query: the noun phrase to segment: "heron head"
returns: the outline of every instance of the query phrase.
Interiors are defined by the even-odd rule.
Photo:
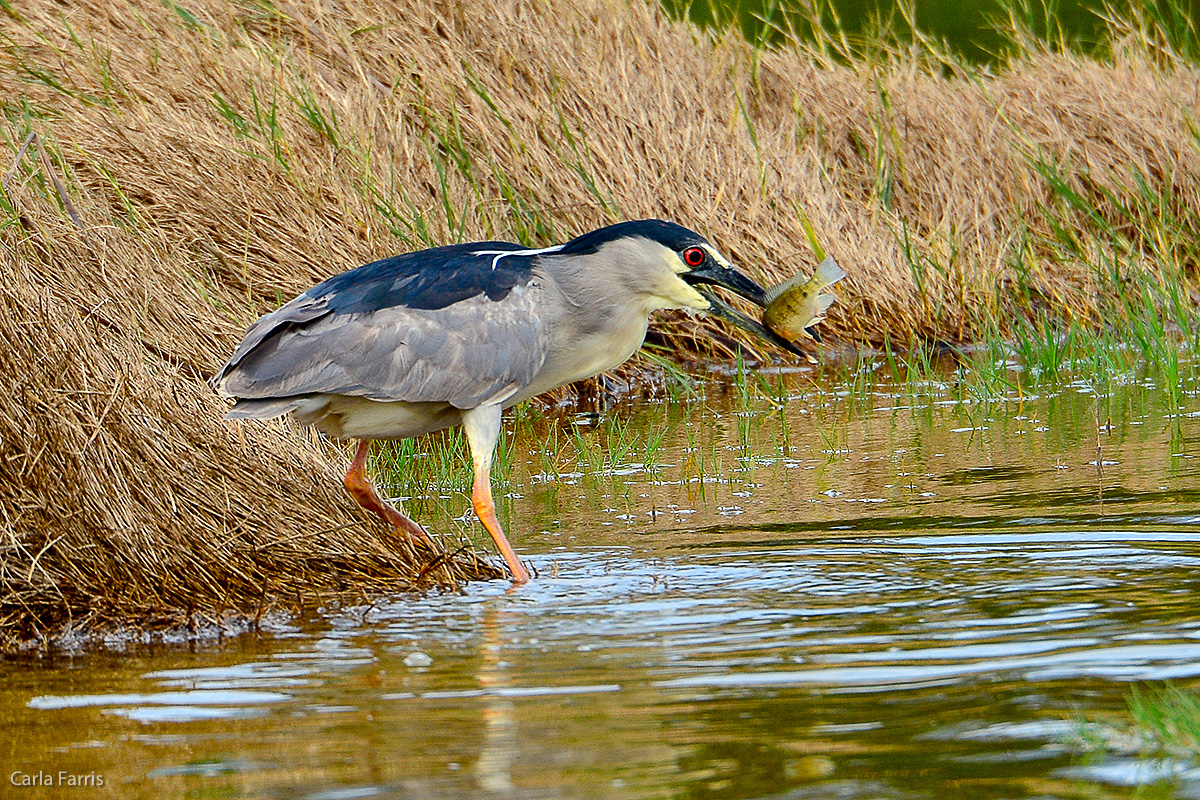
[[[580,267],[585,263],[607,267],[621,265],[621,270],[608,273],[609,278],[617,282],[628,281],[627,289],[645,297],[648,311],[657,308],[683,308],[712,313],[792,353],[804,355],[797,347],[721,299],[709,287],[723,287],[761,307],[767,304],[766,293],[763,287],[735,267],[703,236],[672,222],[650,219],[623,222],[590,232],[554,249],[554,254],[568,264],[578,255]],[[587,256],[601,256],[594,261]],[[595,283],[594,275],[587,280]]]
[[[759,320],[749,317],[723,300],[707,287],[714,286],[723,287],[761,307],[767,306],[766,291],[761,285],[739,270],[704,237],[676,224],[655,219],[623,224],[630,227],[629,234],[651,239],[666,248],[673,254],[672,267],[678,278],[696,290],[708,304],[707,311],[781,348],[798,355],[805,355],[794,344],[765,327]]]

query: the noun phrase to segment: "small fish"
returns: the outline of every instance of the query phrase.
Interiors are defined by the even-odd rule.
[[[821,294],[822,290],[844,278],[846,274],[831,257],[826,257],[818,266],[813,276],[806,281],[800,274],[766,290],[767,305],[763,313],[763,323],[773,331],[793,342],[801,338],[816,339],[807,329],[822,321],[827,310],[836,298],[830,294]]]

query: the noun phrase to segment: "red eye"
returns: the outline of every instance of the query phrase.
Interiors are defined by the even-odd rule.
[[[704,251],[698,247],[694,247],[688,249],[683,252],[683,259],[686,265],[693,268],[697,267],[704,263],[706,257]]]

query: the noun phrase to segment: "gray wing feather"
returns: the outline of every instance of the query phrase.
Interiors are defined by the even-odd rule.
[[[328,297],[313,299],[306,293],[295,298],[274,311],[264,315],[249,327],[243,339],[229,360],[212,380],[212,384],[220,389],[224,389],[226,378],[240,363],[246,355],[254,350],[267,336],[287,325],[303,325],[330,313],[328,306]]]
[[[500,399],[529,384],[545,362],[550,337],[536,314],[537,283],[518,287],[498,302],[479,295],[440,309],[386,308],[366,313],[340,314],[300,306],[272,322],[268,331],[258,335],[259,323],[248,332],[246,340],[217,379],[220,390],[237,398],[278,398],[309,394],[344,394],[385,401],[446,402],[460,408],[473,408],[488,400]],[[286,325],[305,313],[313,315],[303,324]]]

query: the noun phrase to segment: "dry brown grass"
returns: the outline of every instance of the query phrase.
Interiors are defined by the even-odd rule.
[[[1093,320],[1120,285],[1101,278],[1106,247],[1158,282],[1195,277],[1200,155],[1187,115],[1198,105],[1199,70],[1130,36],[1110,62],[1034,50],[998,73],[948,74],[927,54],[836,63],[801,47],[759,54],[731,37],[714,41],[639,1],[317,3],[31,0],[0,16],[0,135],[11,163],[0,218],[0,514],[0,645],[73,622],[309,602],[323,593],[407,588],[421,564],[353,510],[340,491],[330,448],[286,427],[224,425],[221,404],[204,385],[253,318],[329,274],[390,253],[435,243],[495,237],[545,244],[623,217],[665,216],[700,230],[766,282],[813,262],[798,218],[801,211],[850,274],[825,330],[849,342],[964,341],[1031,313]],[[714,330],[682,317],[664,327],[666,341],[704,349]],[[1166,196],[1157,228],[1138,179]],[[48,158],[16,154],[30,131],[40,135]],[[50,177],[59,174],[81,224],[73,224]],[[1069,193],[1049,180],[1060,168]],[[457,575],[479,574],[470,560]]]
[[[218,346],[199,319],[166,319],[152,332],[142,313],[154,294],[195,296],[195,290],[162,270],[185,268],[178,258],[152,246],[141,247],[118,232],[94,229],[81,233],[33,212],[26,241],[0,252],[0,436],[0,495],[4,517],[0,545],[0,646],[54,629],[88,627],[96,623],[187,624],[225,611],[257,614],[277,606],[303,604],[328,595],[404,589],[496,573],[466,557],[421,577],[431,558],[413,552],[352,510],[341,494],[329,450],[280,427],[248,431],[220,422],[223,407],[203,382],[183,341],[214,358]]]

